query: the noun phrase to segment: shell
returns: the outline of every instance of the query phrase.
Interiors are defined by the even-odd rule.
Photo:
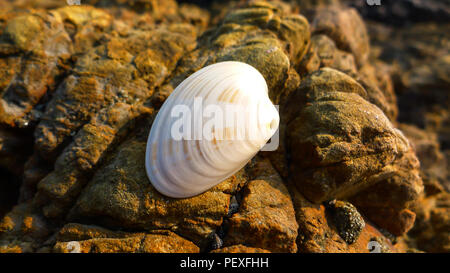
[[[231,176],[242,168],[261,149],[277,130],[279,123],[279,113],[268,97],[268,88],[263,76],[254,68],[248,64],[237,62],[221,62],[203,68],[184,80],[171,94],[166,100],[159,111],[152,125],[147,144],[145,165],[148,177],[153,186],[161,193],[167,196],[175,198],[183,198],[195,196],[208,190]]]

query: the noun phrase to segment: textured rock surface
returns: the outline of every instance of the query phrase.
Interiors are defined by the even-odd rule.
[[[329,208],[332,221],[342,239],[349,244],[353,243],[357,240],[365,226],[364,220],[355,207],[351,203],[340,201],[333,200],[327,204]]]
[[[371,34],[374,56],[388,63],[393,63],[390,69],[399,107],[399,121],[403,123],[399,127],[410,140],[420,161],[420,174],[424,182],[424,195],[410,206],[410,210],[416,213],[416,223],[414,227],[408,234],[407,241],[412,248],[433,252],[448,252],[448,232],[440,229],[448,224],[449,177],[448,173],[449,135],[449,114],[448,110],[450,106],[448,72],[449,68],[448,61],[450,39],[448,21],[449,8],[448,4],[441,1],[386,1],[387,8],[382,12],[362,7],[357,8],[374,21],[367,25]],[[407,28],[398,26],[406,23],[411,25]],[[390,25],[385,22],[395,23]]]
[[[397,166],[410,149],[409,142],[398,129],[394,128],[390,121],[379,108],[363,99],[366,92],[356,81],[342,73],[329,69],[323,69],[310,75],[292,95],[291,101],[295,101],[289,115],[295,117],[288,124],[288,142],[291,160],[292,179],[300,191],[304,193],[306,197],[315,202],[321,202],[335,198],[346,198],[351,196],[371,185],[395,175],[401,166]],[[422,181],[417,176],[411,183],[419,189]],[[413,164],[407,167],[411,172],[419,167]]]
[[[352,244],[348,244],[339,234],[340,233],[335,225],[330,211],[323,205],[319,204],[314,204],[307,200],[297,189],[293,188],[292,192],[296,214],[297,221],[299,225],[299,235],[297,238],[297,244],[300,252],[311,253],[349,252],[354,253],[366,253],[371,251],[369,243],[373,241],[379,242],[382,252],[396,252],[398,251],[391,241],[384,236],[375,226],[366,221],[366,223],[357,238]],[[351,233],[351,230],[346,231]]]
[[[199,252],[199,248],[191,242],[169,231],[154,231],[151,233],[137,233],[115,232],[100,227],[92,226],[88,226],[77,224],[66,224],[59,232],[56,237],[57,241],[53,248],[53,252],[70,253],[70,252],[91,253],[126,253],[130,252],[137,253],[195,253]]]
[[[0,3],[0,252],[201,252],[224,253],[315,252],[370,252],[376,243],[382,252],[426,251],[431,252],[450,252],[449,240],[450,138],[448,25],[428,18],[426,23],[403,28],[389,25],[395,14],[377,13],[352,1],[215,1],[203,7],[163,0],[88,0],[81,6],[67,6],[64,1],[8,1]],[[245,62],[257,68],[266,79],[271,100],[280,106],[280,145],[276,152],[260,152],[244,169],[207,192],[188,199],[173,199],[161,195],[150,184],[145,172],[144,161],[147,136],[158,109],[176,86],[189,75],[207,65],[230,60]],[[401,0],[398,5],[409,16],[420,11],[435,15],[449,13],[435,0],[429,7],[421,1]],[[386,21],[366,23],[357,10],[372,19]],[[394,7],[394,0],[385,4]],[[358,9],[347,7],[348,2]]]
[[[270,253],[270,251],[264,249],[248,247],[241,245],[236,245],[232,246],[226,247],[216,250],[215,250],[210,253]]]
[[[297,247],[295,242],[297,235],[298,226],[295,219],[295,214],[291,198],[288,191],[281,178],[272,166],[268,160],[260,161],[257,158],[248,171],[252,178],[239,193],[240,197],[240,203],[239,210],[225,223],[227,232],[225,241],[225,245],[230,245],[241,244],[253,247],[263,248],[272,252],[297,252]]]
[[[421,200],[414,209],[417,214],[417,223],[413,230],[408,234],[412,239],[412,245],[417,248],[429,252],[450,252],[450,196],[447,191]]]
[[[319,8],[316,13],[312,24],[313,33],[319,33],[327,35],[336,42],[337,47],[343,50],[351,52],[354,56],[356,61],[359,65],[363,65],[367,60],[369,52],[369,38],[364,22],[355,9],[349,9],[332,6],[331,5],[325,8]]]
[[[144,160],[147,134],[149,127],[146,126],[139,139],[130,139],[117,148],[116,156],[98,171],[77,201],[76,205],[72,209],[68,218],[73,220],[82,219],[89,219],[93,222],[113,227],[123,227],[140,230],[168,229],[180,234],[196,242],[203,247],[206,247],[208,235],[221,225],[223,217],[227,215],[230,202],[231,194],[236,191],[240,184],[245,182],[245,177],[239,173],[213,189],[198,196],[187,199],[172,199],[161,195],[148,182],[144,167]]]
[[[386,0],[382,1],[383,9],[373,8],[360,1],[354,1],[350,0],[351,4],[357,7],[360,12],[364,15],[371,19],[380,20],[398,25],[407,24],[413,22],[424,22],[428,21],[443,22],[447,22],[450,18],[450,9],[448,2],[436,0]]]

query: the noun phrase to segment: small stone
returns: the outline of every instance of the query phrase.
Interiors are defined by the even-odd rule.
[[[211,240],[210,243],[209,248],[210,252],[212,250],[220,249],[223,245],[223,241],[219,236],[217,233],[213,233],[209,236]]]
[[[239,206],[239,202],[238,204],[237,200],[235,196],[232,196],[230,202],[230,204],[228,214],[229,217],[235,213],[238,212]]]
[[[363,217],[359,213],[355,207],[351,204],[347,202],[334,200],[328,203],[328,208],[330,209],[333,222],[337,229],[340,236],[349,244],[351,244],[355,242],[364,228],[365,224]]]

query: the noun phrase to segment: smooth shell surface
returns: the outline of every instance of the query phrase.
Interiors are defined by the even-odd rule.
[[[279,122],[279,115],[276,108],[269,99],[267,85],[262,75],[254,68],[248,64],[237,62],[221,62],[206,67],[196,72],[186,79],[174,90],[161,107],[152,125],[147,144],[145,165],[148,177],[153,186],[161,193],[169,197],[182,198],[194,196],[204,192],[223,181],[241,169],[261,149],[277,130]]]

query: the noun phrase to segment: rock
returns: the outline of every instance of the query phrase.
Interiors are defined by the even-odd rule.
[[[230,216],[235,213],[238,212],[239,208],[239,202],[238,204],[237,200],[235,196],[232,196],[230,202],[229,211],[228,216]]]
[[[424,182],[425,192],[426,195],[432,195],[444,191],[444,189],[448,189],[447,177],[448,173],[446,166],[446,157],[441,153],[439,144],[437,134],[431,131],[425,131],[411,125],[404,124],[400,124],[399,127],[405,134],[411,142],[414,149],[420,162],[420,167],[421,171],[420,175]]]
[[[390,24],[397,25],[405,25],[409,23],[416,22],[434,21],[435,22],[448,22],[450,19],[450,9],[448,2],[442,1],[431,0],[426,1],[422,0],[385,0],[380,2],[384,8],[378,8],[375,6],[371,6],[362,1],[351,1],[351,4],[358,8],[358,9],[364,16],[364,17]]]
[[[165,1],[157,0],[98,0],[86,0],[86,3],[103,7],[114,6],[112,7],[130,8],[136,11],[144,11],[149,13],[159,18],[165,15],[169,15],[170,16],[176,13],[177,9],[177,1],[173,0],[163,0]]]
[[[35,132],[37,149],[42,157],[50,159],[61,150],[63,143],[69,141],[71,136],[92,119],[102,109],[110,107],[115,103],[139,104],[152,95],[154,88],[161,84],[167,76],[175,67],[176,62],[181,56],[183,52],[194,46],[195,33],[190,26],[171,25],[173,26],[162,27],[152,32],[139,32],[126,38],[119,38],[113,39],[105,44],[91,50],[79,59],[74,69],[74,74],[69,76],[58,88],[49,104],[45,113]],[[165,45],[164,50],[159,46]]]
[[[36,191],[36,187],[39,181],[42,179],[53,170],[53,166],[47,162],[41,157],[39,155],[35,150],[32,155],[28,159],[25,163],[24,168],[22,183],[20,188],[20,192],[19,201],[22,202],[32,199]]]
[[[19,176],[23,171],[25,162],[33,149],[32,140],[28,134],[24,132],[17,131],[5,129],[0,128],[0,167],[10,171]]]
[[[4,216],[0,222],[0,252],[34,252],[48,237],[52,232],[52,227],[42,215],[32,205],[30,201],[26,203],[22,203],[14,207],[9,213]]]
[[[413,229],[407,234],[413,241],[411,244],[422,250],[429,252],[446,253],[450,252],[450,218],[449,220],[450,212],[450,195],[447,191],[427,198],[425,198],[419,201],[414,208],[414,210],[417,214],[417,222]]]
[[[445,181],[444,180],[443,185],[447,192],[450,192],[450,172],[448,171],[447,172],[447,177]],[[444,154],[447,164],[447,170],[448,170],[450,169],[450,150],[447,149]]]
[[[40,117],[40,103],[45,103],[59,82],[62,75],[68,70],[72,54],[89,47],[97,40],[99,35],[91,37],[83,35],[89,28],[104,27],[111,23],[111,16],[104,12],[91,7],[67,7],[47,12],[35,11],[9,18],[1,31],[0,44],[0,53],[7,57],[1,59],[0,66],[6,66],[0,70],[2,81],[0,85],[0,123],[15,127],[27,128],[35,124]],[[68,24],[73,26],[74,32],[69,31]],[[77,29],[82,33],[76,33]],[[81,41],[85,45],[80,45]]]
[[[224,239],[224,245],[228,246],[242,244],[247,246],[265,249],[274,252],[297,252],[297,247],[295,243],[297,235],[297,230],[298,226],[295,220],[295,214],[289,193],[279,176],[267,160],[260,162],[256,162],[255,170],[251,172],[255,172],[259,175],[246,184],[240,192],[241,198],[239,211],[230,218],[227,222],[227,232]]]
[[[367,91],[368,95],[366,99],[380,108],[392,122],[396,121],[398,114],[397,99],[393,88],[393,84],[390,76],[391,70],[385,63],[378,61],[372,63],[367,63],[362,67],[361,67],[357,76],[358,80]]]
[[[66,148],[58,158],[55,164],[55,170],[42,179],[38,185],[38,192],[35,196],[35,202],[43,207],[43,211],[46,216],[50,218],[60,217],[66,214],[88,181],[87,177],[92,176],[92,171],[98,163],[102,160],[107,151],[113,147],[115,143],[122,139],[133,124],[134,119],[146,113],[151,114],[151,109],[147,109],[143,107],[135,107],[122,103],[116,103],[109,108],[103,109],[98,113],[94,120],[82,127],[74,137],[74,141]]]
[[[312,99],[330,92],[339,92],[354,93],[359,95],[364,98],[367,97],[367,91],[355,80],[346,74],[330,68],[325,67],[311,73],[305,77],[295,94],[292,94],[291,99],[301,100],[305,100],[305,97],[309,95]],[[299,111],[291,113],[287,113],[289,122],[297,113]],[[296,107],[289,105],[285,105],[289,110],[294,109],[301,109],[300,107]]]
[[[165,253],[198,253],[199,249],[195,244],[169,231],[154,231],[150,233],[139,233],[115,232],[99,227],[76,224],[68,224],[59,231],[57,238],[57,242],[53,248],[53,252],[68,253],[68,252],[77,253]]]
[[[81,6],[72,6],[64,1],[43,0],[39,1],[0,1],[0,252],[195,252],[228,253],[311,252],[448,252],[448,194],[450,174],[445,170],[450,161],[450,120],[448,91],[448,24],[430,22],[401,27],[363,20],[354,9],[346,7],[347,1],[216,1],[198,6],[195,1],[129,0],[85,0]],[[147,136],[157,111],[176,86],[188,76],[207,65],[228,60],[243,61],[257,68],[266,79],[271,100],[280,107],[279,149],[273,152],[262,152],[238,173],[211,189],[195,197],[182,199],[167,198],[154,189],[145,172],[144,159]],[[434,0],[427,6],[420,1],[386,2],[389,7],[399,6],[410,15],[418,10],[437,15],[446,11]],[[382,11],[372,6],[372,13]]]
[[[328,205],[331,212],[331,217],[333,220],[333,224],[335,225],[340,236],[347,244],[351,244],[355,242],[364,228],[365,224],[364,220],[357,210],[352,204],[347,202],[333,200]]]
[[[31,1],[14,1],[6,0],[8,1],[3,1],[2,4],[3,4],[10,9],[9,12],[13,12],[10,10],[14,10],[16,9],[20,10],[25,9],[53,9],[65,6],[68,5],[66,1],[51,0]]]
[[[223,247],[225,248],[217,249],[210,252],[212,253],[270,253],[270,251],[264,249],[258,248],[249,247],[242,245],[232,245],[234,246]]]
[[[449,83],[448,78],[449,62],[447,49],[450,39],[448,32],[450,25],[446,24],[426,23],[414,24],[407,28],[396,28],[385,26],[372,22],[369,26],[373,34],[372,41],[379,49],[378,57],[387,63],[394,63],[390,70],[392,76],[394,87],[398,97],[399,113],[399,122],[414,124],[420,128],[431,127],[435,125],[427,118],[431,115],[442,116],[442,112],[449,108],[449,100],[448,93]]]
[[[423,188],[419,173],[419,164],[408,141],[400,131],[395,128],[379,108],[363,99],[369,97],[365,89],[349,76],[328,68],[324,68],[316,72],[310,74],[296,91],[292,93],[291,98],[286,106],[288,119],[292,118],[287,127],[288,149],[290,153],[290,167],[291,179],[302,194],[314,203],[335,199],[352,198],[352,203],[362,210],[366,216],[378,225],[397,235],[401,235],[410,229],[414,222],[414,213],[408,210],[410,203],[419,198]],[[393,192],[386,196],[386,191]]]
[[[370,252],[371,247],[376,241],[380,246],[380,250],[387,252],[397,252],[396,248],[389,239],[384,236],[374,225],[367,221],[356,240],[352,244],[348,244],[339,234],[337,228],[334,226],[330,211],[329,213],[324,205],[314,204],[305,199],[301,193],[296,188],[292,187],[292,194],[296,213],[296,217],[299,227],[297,242],[299,252],[304,253],[327,253],[344,252],[359,253]]]
[[[214,250],[219,249],[223,246],[223,242],[222,237],[221,239],[217,233],[211,233],[209,237],[210,241],[208,249],[208,251],[210,251]]]
[[[157,192],[150,183],[145,172],[144,161],[147,135],[149,127],[147,125],[142,131],[138,139],[130,139],[120,145],[114,153],[116,155],[98,170],[77,201],[68,218],[72,220],[83,219],[89,219],[94,223],[109,227],[122,227],[149,231],[159,229],[168,229],[192,241],[202,248],[206,247],[208,236],[222,224],[222,220],[228,213],[231,196],[246,179],[241,174],[237,174],[214,188],[196,197],[184,199],[174,199],[166,197]]]
[[[1,125],[0,142],[6,142],[8,147],[15,148],[13,154],[5,147],[1,148],[2,158],[5,162],[0,162],[6,167],[13,170],[23,172],[25,162],[27,157],[33,153],[29,142],[32,137],[31,133],[42,115],[46,104],[64,75],[69,70],[73,55],[83,49],[79,42],[83,41],[85,48],[91,47],[98,40],[101,33],[88,36],[87,32],[93,34],[92,28],[101,29],[109,24],[112,18],[106,13],[93,7],[82,7],[64,8],[48,11],[34,11],[27,13],[19,13],[4,17],[5,22],[2,26],[0,41],[1,54],[0,65],[0,75],[2,79],[0,85],[0,121]],[[72,24],[75,32],[69,31],[68,24]]]
[[[17,202],[19,191],[20,182],[20,178],[0,168],[0,219],[12,209]]]
[[[419,163],[413,151],[411,150],[399,157],[393,166],[393,172],[388,177],[353,196],[350,201],[365,215],[378,226],[397,236],[403,235],[413,227],[415,217],[415,213],[411,211],[411,207],[415,201],[419,199],[423,191],[423,186],[422,181],[419,175]]]
[[[348,197],[377,182],[385,179],[395,174],[396,160],[410,150],[408,141],[399,130],[395,129],[380,109],[363,99],[359,94],[364,94],[365,90],[355,81],[344,74],[334,73],[329,69],[317,74],[313,74],[292,94],[291,107],[287,106],[292,112],[287,114],[295,118],[288,123],[288,145],[290,153],[290,167],[292,180],[303,194],[312,201],[317,203],[336,198],[343,198]],[[332,81],[328,80],[331,76]]]
[[[36,119],[33,115],[32,109],[44,96],[49,88],[55,85],[55,78],[63,72],[62,68],[72,53],[72,47],[69,35],[65,32],[63,23],[47,13],[38,13],[32,14],[23,14],[12,18],[8,18],[6,23],[2,25],[0,40],[0,53],[3,57],[0,62],[0,76],[1,80],[0,87],[0,124],[15,127],[27,127]]]
[[[266,80],[269,88],[269,96],[276,104],[283,95],[284,86],[287,79],[288,71],[298,64],[306,52],[310,37],[309,24],[303,16],[295,14],[285,14],[283,10],[271,3],[260,1],[255,1],[247,4],[243,7],[228,12],[223,21],[215,28],[211,30],[203,37],[204,41],[199,48],[193,51],[182,58],[170,82],[160,90],[159,94],[155,94],[153,102],[159,104],[164,100],[177,85],[189,75],[205,66],[216,62],[227,61],[239,61],[247,63],[259,70]]]
[[[311,45],[313,49],[316,53],[320,60],[320,67],[330,67],[348,74],[356,74],[357,70],[355,61],[353,55],[349,53],[342,51],[337,48],[335,43],[332,39],[327,36],[322,34],[313,35],[311,39]]]
[[[419,104],[418,113],[410,115],[414,118],[417,115],[422,114],[423,116],[424,111],[433,111],[433,105],[439,106],[447,110],[450,102],[450,97],[447,91],[450,85],[450,79],[448,75],[450,72],[450,55],[448,54],[444,56],[440,56],[436,59],[415,65],[401,75],[401,82],[406,91],[404,103],[406,103],[400,106],[405,108],[418,101],[426,101],[428,104]],[[422,123],[412,122],[422,127],[424,123],[423,117],[420,117],[419,122],[422,121]]]
[[[40,205],[44,205],[44,213],[49,217],[60,217],[66,213],[91,175],[93,170],[112,146],[120,141],[133,126],[136,120],[151,113],[152,109],[142,106],[145,100],[151,96],[154,90],[175,67],[176,62],[185,50],[193,46],[192,42],[196,35],[191,27],[182,25],[172,25],[149,32],[140,32],[127,38],[114,39],[104,45],[95,48],[79,59],[75,68],[75,74],[67,77],[57,90],[35,132],[37,150],[41,156],[49,160],[61,151],[67,142],[73,140],[56,159],[55,170],[39,182],[36,200]],[[162,51],[161,44],[165,46]]]
[[[316,12],[312,25],[312,31],[316,34],[325,34],[335,41],[336,44],[339,49],[344,50],[353,54],[356,62],[360,67],[367,61],[369,54],[369,37],[364,22],[355,9],[351,8],[344,8],[333,6],[329,6],[324,8],[319,8]]]

